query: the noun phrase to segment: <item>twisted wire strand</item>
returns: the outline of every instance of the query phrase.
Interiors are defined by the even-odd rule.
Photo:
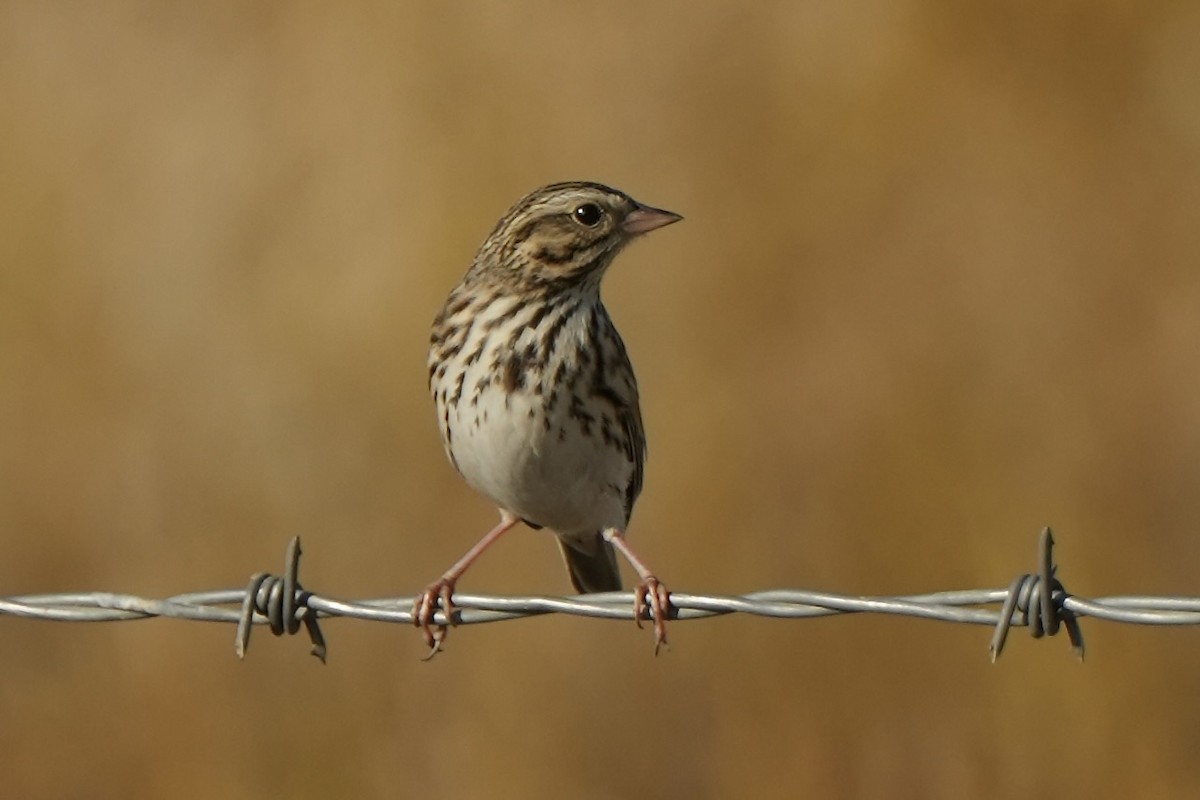
[[[1037,573],[1020,574],[1007,589],[958,590],[899,596],[854,596],[794,589],[767,590],[740,595],[711,595],[671,592],[671,619],[688,620],[738,613],[786,619],[804,619],[846,614],[884,614],[994,627],[989,653],[994,662],[1000,655],[1012,627],[1027,627],[1033,637],[1052,636],[1065,627],[1074,653],[1082,660],[1084,649],[1080,617],[1143,625],[1200,625],[1200,597],[1130,595],[1086,599],[1069,593],[1055,574],[1052,533],[1048,527],[1041,532]],[[298,579],[300,544],[298,537],[289,542],[283,576],[257,572],[244,589],[199,591],[158,599],[108,592],[61,593],[0,597],[0,614],[63,622],[123,621],[160,617],[237,624],[236,654],[244,658],[254,625],[266,625],[275,636],[296,634],[303,628],[312,643],[312,653],[324,662],[328,649],[318,621],[332,616],[411,625],[413,596],[345,601],[304,590]],[[630,620],[633,614],[633,592],[615,592],[567,597],[482,595],[454,593],[455,624],[466,625],[509,620],[554,613],[585,617]],[[434,622],[446,625],[445,613],[438,611]]]

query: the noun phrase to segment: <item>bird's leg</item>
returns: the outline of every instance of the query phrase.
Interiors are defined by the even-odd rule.
[[[424,640],[431,653],[424,660],[429,660],[440,651],[447,632],[447,624],[434,625],[434,617],[439,604],[449,625],[456,625],[455,612],[452,602],[452,597],[457,580],[488,547],[521,520],[506,510],[501,510],[499,523],[488,532],[436,581],[429,585],[414,601],[412,609],[413,625],[421,629]]]
[[[619,551],[633,568],[639,577],[639,581],[634,591],[635,597],[634,610],[635,620],[640,629],[642,620],[646,615],[648,605],[654,622],[655,640],[655,654],[657,655],[661,647],[667,645],[666,632],[666,623],[670,607],[670,593],[667,589],[628,545],[621,530],[614,528],[608,528],[602,532],[603,538]]]

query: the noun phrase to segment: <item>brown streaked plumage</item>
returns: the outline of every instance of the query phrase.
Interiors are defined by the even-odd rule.
[[[617,254],[635,237],[682,219],[679,215],[640,204],[621,192],[594,182],[558,183],[533,191],[510,209],[487,237],[462,282],[452,291],[433,325],[429,358],[429,382],[447,455],[468,484],[498,505],[501,521],[414,601],[413,616],[433,654],[439,651],[447,629],[432,622],[439,603],[448,621],[455,621],[451,599],[456,581],[484,549],[519,522],[555,533],[573,586],[580,593],[618,590],[622,587],[615,554],[619,550],[639,575],[634,612],[639,624],[649,608],[654,620],[656,651],[664,642],[669,592],[628,546],[623,535],[642,485],[645,443],[635,377],[622,341],[600,299],[600,280]]]

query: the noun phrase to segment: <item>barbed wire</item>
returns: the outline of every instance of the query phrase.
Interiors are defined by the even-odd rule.
[[[1005,589],[943,591],[916,595],[869,597],[790,589],[761,591],[740,595],[705,595],[676,592],[670,593],[670,619],[691,620],[736,613],[775,618],[805,619],[844,614],[884,614],[994,627],[989,651],[993,662],[1000,656],[1012,627],[1028,627],[1033,637],[1052,636],[1065,626],[1073,653],[1082,661],[1084,646],[1079,620],[1083,617],[1140,625],[1200,625],[1200,597],[1131,595],[1089,599],[1069,594],[1055,574],[1052,531],[1046,527],[1039,537],[1038,571],[1020,575]],[[325,661],[328,650],[318,620],[333,616],[412,625],[413,597],[342,601],[303,589],[298,579],[300,540],[296,537],[289,542],[283,576],[256,573],[244,589],[191,592],[159,600],[108,592],[62,593],[0,597],[0,614],[64,622],[124,621],[160,617],[237,624],[236,654],[244,658],[253,625],[267,625],[275,636],[296,634],[303,625],[312,643],[312,654]],[[502,621],[555,613],[585,617],[629,620],[633,618],[633,593],[616,592],[568,597],[475,595],[455,592],[453,625],[467,625]],[[440,609],[433,620],[439,626],[451,622]]]

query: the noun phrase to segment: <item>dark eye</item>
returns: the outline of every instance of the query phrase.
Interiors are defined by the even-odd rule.
[[[575,208],[573,214],[576,221],[588,227],[594,227],[599,223],[603,215],[601,208],[596,203],[585,203]]]

